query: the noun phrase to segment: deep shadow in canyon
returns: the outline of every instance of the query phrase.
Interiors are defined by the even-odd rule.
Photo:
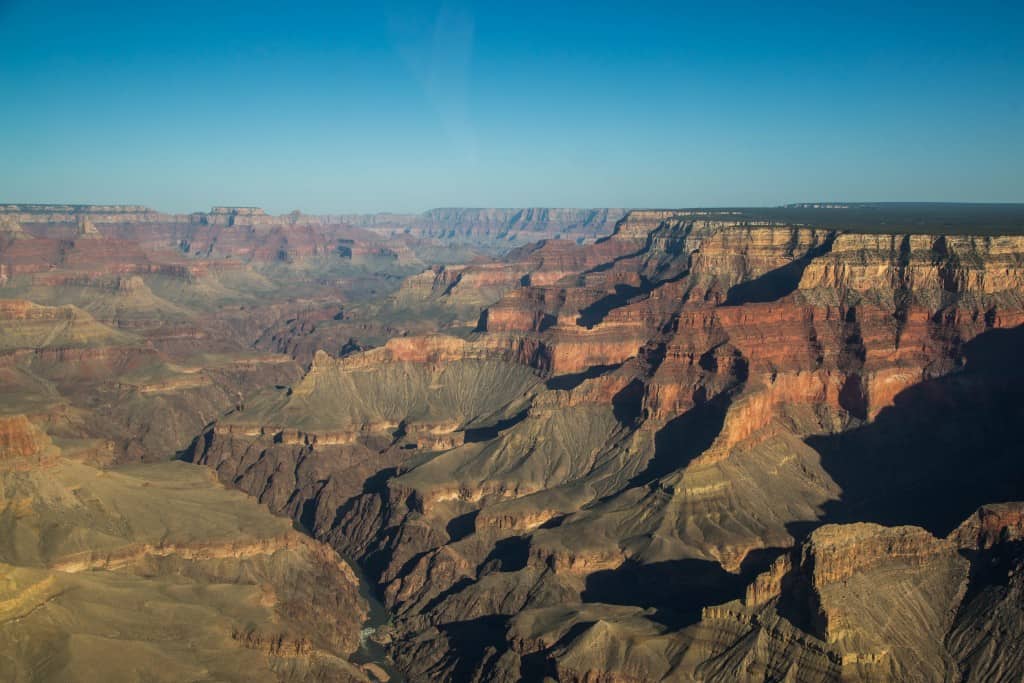
[[[688,411],[672,419],[655,434],[655,447],[654,454],[644,469],[629,481],[629,487],[644,486],[675,471],[681,471],[694,459],[710,447],[723,427],[727,410],[731,402],[731,392],[724,392],[711,399],[699,403]]]
[[[842,489],[842,499],[828,503],[820,523],[865,521],[888,525],[919,525],[938,535],[945,535],[982,504],[1018,499],[1024,491],[1024,471],[1020,468],[1021,444],[1020,425],[1024,424],[1024,370],[1017,355],[1024,347],[1024,327],[987,331],[964,346],[965,365],[961,371],[913,385],[896,396],[893,406],[883,409],[873,422],[853,430],[833,435],[809,437],[806,442],[821,454],[823,466]],[[802,535],[816,525],[794,525],[793,529]]]
[[[813,259],[829,252],[836,237],[836,233],[830,233],[821,244],[809,250],[804,256],[794,259],[784,266],[770,271],[754,279],[736,285],[730,288],[726,297],[725,305],[742,305],[752,303],[764,303],[777,300],[797,290],[804,271]]]
[[[587,576],[582,601],[655,608],[653,619],[672,629],[678,629],[699,622],[702,608],[741,598],[748,584],[784,551],[778,548],[766,548],[749,552],[737,574],[726,572],[718,562],[698,559],[686,559],[647,563],[629,561],[614,569],[599,571]]]
[[[873,522],[889,526],[918,525],[941,537],[949,533],[982,504],[1019,498],[1024,488],[1024,474],[1019,466],[1021,447],[1017,426],[1024,423],[1024,372],[1014,356],[1024,345],[1024,327],[988,331],[965,345],[963,370],[907,388],[872,422],[849,432],[806,439],[821,454],[823,466],[842,488],[842,498],[826,504],[820,520],[787,525],[798,543],[814,529],[826,523]],[[738,574],[727,573],[717,562],[689,559],[644,564],[633,560],[615,569],[596,572],[587,578],[583,601],[657,608],[655,619],[675,630],[697,622],[702,608],[742,597],[746,586],[784,550],[775,548],[750,552]],[[647,469],[632,480],[631,485],[644,485],[684,467],[707,447],[720,430],[728,404],[727,392],[670,421],[656,436],[655,455]],[[809,600],[812,590],[792,583],[801,579],[795,575],[787,578],[786,600],[779,605],[780,614],[805,631],[820,636],[823,628]]]

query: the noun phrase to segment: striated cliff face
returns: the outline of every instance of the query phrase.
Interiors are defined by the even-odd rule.
[[[762,671],[786,672],[806,680],[934,680],[965,675],[966,680],[980,680],[962,658],[962,652],[948,646],[949,635],[966,628],[975,597],[968,588],[981,565],[969,559],[971,551],[912,527],[887,528],[870,525],[852,525],[848,527],[824,527],[813,534],[801,551],[799,566],[784,573],[779,592],[757,611],[730,605],[705,609],[703,622],[694,631],[714,630],[718,624],[741,623],[756,630],[760,647],[745,649],[746,664]],[[1014,678],[1012,661],[988,658],[987,665],[999,667],[999,678],[1007,680]],[[760,632],[776,622],[788,636],[761,639]],[[716,667],[718,676],[727,673],[723,667]],[[827,565],[822,571],[816,567],[819,560]],[[792,650],[781,657],[783,647]]]
[[[165,657],[178,678],[231,678],[228,666],[283,680],[381,677],[380,670],[350,665],[364,611],[337,553],[358,562],[387,611],[370,636],[409,680],[730,681],[1020,680],[1024,660],[999,648],[1020,635],[1021,473],[1015,428],[1024,417],[1023,371],[1014,356],[1024,341],[1024,238],[960,221],[844,223],[844,209],[636,211],[444,210],[413,217],[272,216],[243,206],[173,217],[135,207],[0,207],[0,473],[10,540],[0,559],[17,587],[0,601],[49,643],[69,643],[47,675],[58,681],[89,646],[104,652],[88,619],[54,623],[54,614],[87,610],[77,596],[119,596],[144,607],[177,586],[163,621],[148,606],[129,613],[105,606],[131,650]],[[308,530],[316,543],[200,475],[205,469],[111,465],[176,457],[213,468],[216,478]],[[187,615],[212,647],[202,675],[176,654]]]
[[[310,215],[296,211],[276,217],[257,207],[215,207],[208,212],[170,215],[140,206],[0,204],[0,238],[25,231],[17,228],[25,224],[32,236],[63,239],[109,236],[142,243],[151,248],[172,248],[189,254],[269,261],[303,260],[341,256],[359,262],[381,260],[421,265],[414,252],[430,253],[440,260],[467,247],[495,253],[540,240],[562,237],[573,242],[591,242],[608,234],[626,211],[619,209],[475,209],[457,208],[433,209],[422,214]]]
[[[18,460],[40,455],[53,444],[50,438],[24,415],[0,416],[0,460],[7,464],[12,464],[16,465]]]
[[[359,646],[359,626],[366,612],[351,568],[330,549],[307,538],[239,494],[226,491],[199,470],[180,464],[147,465],[128,472],[107,472],[65,461],[47,469],[5,472],[0,483],[0,505],[10,529],[0,547],[0,641],[7,655],[0,667],[7,680],[58,680],[111,673],[132,669],[149,671],[159,661],[161,677],[182,679],[211,676],[224,680],[371,680],[365,671],[347,659]]]
[[[831,662],[831,673],[818,680],[934,680],[961,676],[966,680],[984,680],[987,674],[1006,681],[1019,675],[1019,661],[975,652],[974,663],[989,668],[986,673],[968,664],[955,634],[983,627],[976,611],[979,601],[993,598],[977,585],[992,578],[986,565],[992,563],[1004,578],[1013,575],[1020,558],[1012,540],[1020,535],[1019,504],[997,506],[998,512],[981,509],[945,540],[916,527],[885,527],[869,524],[831,525],[815,530],[800,549],[782,557],[749,587],[743,606],[736,603],[706,609],[697,632],[713,629],[720,623],[739,622],[756,631],[775,621],[791,630],[794,626],[814,637],[801,643],[808,656]],[[1003,540],[981,551],[972,532],[983,519]],[[758,661],[760,667],[771,667],[769,659],[780,655],[769,648],[748,651],[748,662]],[[790,655],[781,662],[794,671],[803,658]]]
[[[90,671],[103,678],[112,664],[150,670],[156,661],[167,680],[387,680],[388,660],[364,648],[359,632],[367,612],[353,573],[332,549],[297,533],[263,508],[223,489],[197,468],[121,464],[174,458],[211,424],[211,443],[231,449],[222,470],[235,467],[238,486],[267,477],[266,467],[291,464],[292,480],[281,473],[262,501],[313,526],[324,526],[314,515],[352,498],[383,465],[402,462],[413,450],[442,449],[479,438],[489,419],[504,419],[507,396],[528,395],[550,363],[538,341],[517,337],[473,343],[440,337],[425,343],[387,339],[437,327],[431,319],[376,322],[377,312],[404,275],[423,269],[411,247],[448,258],[442,243],[498,245],[470,230],[456,239],[381,236],[331,217],[271,216],[252,208],[218,208],[209,213],[174,216],[132,206],[0,206],[0,505],[7,531],[0,557],[3,650],[0,679],[66,680]],[[294,403],[273,430],[258,429],[268,451],[249,463],[259,390],[271,388],[271,397],[289,392]],[[347,366],[314,351],[333,338],[337,354],[379,345],[379,363],[353,359]],[[556,217],[525,218],[521,230],[543,233]],[[407,395],[392,403],[379,386],[401,382]],[[312,416],[309,405],[320,405],[319,418],[294,427],[291,416]],[[399,372],[376,372],[383,362],[404,366]],[[351,407],[332,415],[332,400]],[[493,404],[493,417],[478,413]],[[305,380],[301,364],[313,366]]]
[[[410,234],[422,238],[450,241],[468,241],[483,246],[514,246],[555,237],[590,242],[608,234],[616,223],[626,212],[621,209],[570,209],[548,208],[502,209],[443,208],[412,215],[388,214],[362,215],[348,215],[340,217],[348,223],[388,236]]]
[[[160,232],[155,217],[108,207],[75,208],[51,220],[28,208],[21,216],[16,240],[0,240],[0,386],[0,505],[7,528],[0,559],[4,588],[0,601],[3,680],[66,680],[84,677],[106,678],[112,668],[150,670],[156,661],[167,680],[369,680],[367,672],[347,660],[360,647],[359,630],[366,611],[352,570],[331,550],[292,530],[290,525],[185,465],[98,470],[120,461],[166,460],[185,447],[208,422],[239,406],[250,389],[294,381],[302,374],[291,358],[251,352],[246,327],[268,313],[241,310],[275,291],[249,266],[223,267],[208,260],[189,261],[141,236]],[[301,281],[290,285],[290,295],[303,292]],[[234,328],[232,317],[249,319]]]
[[[385,240],[378,235],[326,216],[307,216],[297,212],[283,216],[272,216],[256,208],[216,207],[210,212],[182,215],[164,214],[142,207],[0,205],[0,218],[8,228],[2,231],[9,243],[0,252],[0,261],[14,272],[30,273],[35,268],[73,263],[108,272],[142,272],[154,262],[170,265],[194,264],[197,259],[233,259],[231,264],[215,263],[214,268],[238,267],[238,262],[265,266],[296,262],[322,266],[334,263],[420,265],[405,239]],[[14,233],[20,240],[9,242]]]
[[[977,594],[999,606],[985,628],[1009,628],[1012,590],[992,591],[973,553],[1013,551],[1014,512],[986,507],[956,532],[961,521],[984,503],[1019,498],[1021,479],[1008,427],[1024,416],[1019,369],[1011,358],[1024,322],[1024,239],[1008,235],[876,234],[754,219],[737,212],[641,212],[626,215],[609,238],[586,246],[554,240],[510,252],[504,260],[435,268],[407,279],[384,310],[431,310],[453,334],[409,334],[337,359],[317,353],[304,380],[212,426],[192,447],[191,458],[214,467],[222,478],[297,519],[364,566],[395,620],[377,635],[413,681],[446,678],[597,680],[934,680],[964,670],[972,641],[964,619]],[[1012,680],[1021,666],[975,649],[973,666]]]
[[[346,291],[345,305],[372,296],[377,286],[387,293],[401,274],[410,272],[397,256],[376,235],[334,223],[306,220],[300,215],[269,217],[258,211],[216,211],[211,216],[252,218],[251,222],[162,215],[137,206],[0,206],[6,231],[0,241],[0,373],[6,390],[0,400],[0,413],[27,414],[56,436],[95,444],[85,449],[103,460],[164,460],[188,446],[205,425],[242,405],[250,390],[295,381],[302,370],[291,358],[253,351],[253,346],[271,326],[288,324],[297,306],[313,308],[339,299],[339,291]],[[302,362],[301,343],[288,338],[279,344]]]
[[[994,636],[994,628],[1005,628],[997,638],[1017,638],[1021,631],[1018,608],[1006,604],[1016,598],[1016,575],[1022,558],[1011,540],[1019,535],[1019,524],[1010,518],[1020,511],[1021,504],[998,505],[1003,526],[984,509],[963,524],[966,528],[987,517],[1005,540],[980,553],[974,543],[961,544],[959,534],[940,539],[917,527],[888,527],[872,524],[828,525],[819,528],[791,552],[781,556],[747,586],[744,599],[707,607],[682,629],[638,607],[599,605],[563,606],[524,610],[511,620],[507,633],[512,649],[500,662],[506,672],[546,672],[559,680],[796,680],[800,681],[969,680],[1012,680],[1020,675],[1020,660],[1013,652],[1004,656],[978,643]],[[1006,618],[1016,608],[1017,619]],[[969,638],[977,649],[967,650]]]

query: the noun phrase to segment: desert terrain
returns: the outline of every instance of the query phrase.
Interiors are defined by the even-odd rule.
[[[421,214],[273,215],[249,206],[172,215],[139,206],[5,204],[0,213],[0,678],[15,681],[384,681],[1015,681],[1024,677],[1024,544],[1024,477],[1016,428],[1024,414],[1024,205],[894,204],[801,204],[761,209],[437,209]]]

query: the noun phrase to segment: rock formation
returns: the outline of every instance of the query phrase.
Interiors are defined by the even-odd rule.
[[[1017,497],[1020,483],[1003,423],[1022,411],[1017,373],[997,370],[995,359],[1019,341],[1024,312],[1024,239],[1012,236],[859,232],[716,212],[632,212],[604,242],[583,246],[555,241],[512,252],[504,260],[432,269],[408,280],[383,311],[426,306],[461,336],[406,337],[335,360],[319,354],[302,382],[220,423],[195,443],[193,457],[284,513],[293,515],[370,571],[396,621],[387,634],[397,663],[415,680],[483,675],[498,681],[549,675],[566,680],[735,680],[748,664],[768,677],[814,680],[943,677],[963,666],[941,642],[957,629],[953,617],[972,568],[952,542],[937,541],[980,504]],[[749,609],[762,609],[802,565],[817,593],[807,598],[799,580],[750,655],[722,649],[757,631],[732,629],[734,640],[694,645],[738,619],[730,602],[750,593]],[[909,574],[891,587],[858,606],[854,597],[880,584],[869,562],[892,559],[905,545]],[[948,609],[883,629],[884,610],[942,594]],[[953,480],[970,460],[970,439],[985,443],[985,472]],[[925,574],[933,584],[912,595],[903,590]],[[929,452],[942,468],[923,477]],[[853,577],[863,584],[853,595],[841,586]],[[882,489],[871,490],[878,471],[887,471]],[[906,440],[931,433],[917,450]],[[446,394],[457,385],[465,402]]]
[[[43,470],[4,471],[0,504],[9,529],[0,548],[0,648],[4,653],[0,666],[5,681],[108,680],[135,670],[160,681],[213,677],[223,680],[296,680],[367,681],[367,673],[346,659],[359,647],[359,628],[364,612],[354,573],[334,552],[295,531],[240,494],[225,491],[201,471],[179,463],[147,466],[127,472],[104,472],[75,462],[62,462]]]
[[[340,217],[346,222],[386,235],[410,234],[423,238],[457,242],[467,240],[484,245],[496,245],[517,246],[540,240],[560,237],[581,242],[591,242],[608,234],[614,225],[626,212],[621,209],[553,209],[543,208],[509,209],[444,208],[431,210],[421,214],[406,215],[398,214],[350,215]]]
[[[211,468],[222,483],[243,491],[361,566],[390,618],[375,621],[372,638],[409,680],[730,681],[1020,680],[1024,659],[1003,651],[1023,633],[1019,575],[1023,480],[1014,428],[1024,416],[1023,376],[1014,354],[1024,341],[1024,224],[1001,209],[852,205],[751,210],[633,211],[615,222],[615,211],[443,210],[416,217],[277,217],[242,207],[172,218],[136,207],[6,207],[28,236],[0,243],[7,302],[0,307],[0,377],[12,390],[0,399],[0,446],[5,477],[70,472],[94,489],[94,466],[180,457]],[[309,617],[278,613],[279,631],[253,628],[225,606],[210,622],[240,650],[267,653],[278,677],[370,675],[348,663],[355,623],[337,621],[330,597],[269,574]],[[45,595],[49,572],[136,572],[156,566],[199,576],[193,565],[282,553],[267,538],[224,545],[130,539],[115,552],[87,532],[79,548],[18,566]],[[34,482],[22,499],[63,501],[70,494]],[[287,576],[316,576],[308,556],[328,550],[306,540],[304,565]],[[86,216],[100,234],[78,240],[75,216]],[[186,509],[197,504],[161,487],[159,495]],[[162,487],[164,469],[137,477]]]

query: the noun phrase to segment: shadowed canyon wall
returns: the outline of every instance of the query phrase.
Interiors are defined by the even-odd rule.
[[[162,661],[170,677],[263,680],[371,680],[758,681],[1020,680],[1024,661],[1007,647],[1024,633],[1020,587],[1023,481],[1015,429],[1024,417],[1024,384],[1016,354],[1024,340],[1024,222],[1007,207],[872,205],[676,211],[445,209],[414,216],[271,216],[251,206],[172,216],[136,206],[2,206],[0,216],[0,514],[9,533],[0,563],[8,579],[6,643],[26,629],[32,644],[0,664],[11,680],[65,680],[72,672],[100,670],[112,651],[134,661]],[[345,557],[358,565],[379,605],[370,605]],[[197,642],[206,645],[199,660],[186,655]]]

